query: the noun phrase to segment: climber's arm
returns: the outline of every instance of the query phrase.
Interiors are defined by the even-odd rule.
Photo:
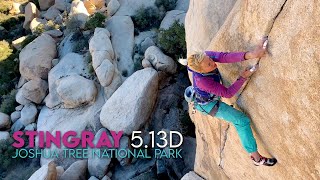
[[[230,98],[234,96],[240,89],[246,80],[246,78],[240,76],[237,81],[236,81],[229,87],[228,88],[219,83],[214,81],[210,78],[204,77],[195,77],[195,80],[198,87],[202,90],[221,97]]]
[[[245,60],[245,52],[221,52],[209,51],[205,51],[206,55],[213,59],[213,61],[223,63],[231,63],[240,62],[244,60]]]
[[[251,59],[260,58],[264,56],[266,52],[266,48],[263,47],[263,45],[266,39],[266,37],[265,36],[255,48],[254,50],[245,52],[221,52],[209,51],[205,51],[206,55],[213,59],[213,61],[223,63],[233,63]]]

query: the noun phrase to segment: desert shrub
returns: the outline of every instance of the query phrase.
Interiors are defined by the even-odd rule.
[[[177,21],[175,21],[172,26],[168,29],[167,30],[161,29],[158,35],[158,41],[159,45],[164,52],[165,53],[174,58],[177,59],[186,55],[186,50],[185,31],[184,26]]]
[[[58,29],[61,27],[57,24],[55,24],[52,20],[48,20],[46,24],[39,24],[36,28],[33,34],[37,36],[40,36],[43,32],[56,29]]]
[[[0,61],[2,61],[6,59],[11,55],[13,51],[10,47],[8,42],[4,40],[2,41],[0,41]]]
[[[66,29],[70,31],[74,31],[78,29],[79,29],[79,28],[81,25],[81,21],[74,17],[70,17],[72,18],[66,20]]]
[[[11,54],[7,59],[0,61],[0,96],[1,96],[10,92],[13,87],[14,89],[14,79],[19,76],[19,70],[18,63],[16,60],[19,54],[19,52],[14,52],[16,53]]]
[[[92,30],[98,27],[104,27],[104,23],[106,18],[106,16],[101,13],[93,13],[95,14],[91,15],[85,25],[85,29],[89,29]]]
[[[156,0],[155,3],[158,8],[162,8],[166,11],[168,11],[173,10],[176,6],[176,4],[177,0]]]
[[[161,22],[160,18],[161,19],[158,9],[153,7],[150,7],[146,8],[142,7],[138,9],[136,15],[132,17],[134,23],[136,28],[141,31],[147,30],[155,27],[155,28],[159,27],[159,26]]]
[[[13,89],[9,94],[5,95],[3,95],[1,99],[2,99],[0,106],[0,112],[7,113],[5,114],[10,114],[15,111],[15,107],[18,105],[15,99],[15,98],[17,91],[18,90]]]

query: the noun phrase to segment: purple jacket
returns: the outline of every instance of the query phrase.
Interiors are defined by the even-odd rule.
[[[215,81],[213,77],[211,76],[203,76],[203,75],[199,73],[193,72],[193,80],[195,89],[199,91],[197,93],[205,95],[204,93],[208,93],[213,94],[217,96],[228,98],[230,98],[236,94],[239,90],[246,80],[245,78],[241,77],[235,81],[232,85],[227,88],[219,82]],[[244,57],[245,53],[246,52],[234,52],[226,53],[228,52],[223,52],[205,51],[206,54],[216,62],[223,63],[231,63],[240,62],[246,59]]]

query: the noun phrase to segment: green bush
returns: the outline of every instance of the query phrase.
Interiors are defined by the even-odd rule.
[[[77,30],[77,28],[78,30],[81,24],[81,21],[74,17],[69,18],[71,19],[66,20],[66,29],[72,32],[73,31]]]
[[[158,8],[164,8],[165,11],[169,11],[174,9],[176,6],[176,4],[177,0],[156,0],[155,3]]]
[[[132,17],[134,23],[136,28],[141,31],[147,30],[153,28],[157,28],[160,26],[161,20],[160,20],[161,18],[158,9],[153,7],[150,7],[146,8],[142,7],[138,9],[136,15]]]
[[[11,55],[13,51],[10,47],[8,42],[4,40],[2,41],[0,41],[0,61],[2,61],[6,59]]]
[[[17,90],[13,89],[9,94],[5,95],[2,96],[2,99],[0,107],[0,112],[7,113],[5,114],[10,114],[15,111],[15,107],[18,105],[15,99],[15,95],[16,97]]]
[[[165,53],[170,56],[176,59],[177,59],[181,57],[185,57],[186,53],[186,49],[185,32],[184,26],[182,25],[177,21],[175,21],[172,26],[168,29],[167,30],[161,29],[158,35],[158,41],[159,45],[164,52]]]
[[[98,27],[104,27],[104,23],[106,18],[106,16],[101,13],[96,13],[92,15],[91,15],[85,25],[85,29],[89,29],[92,30]]]

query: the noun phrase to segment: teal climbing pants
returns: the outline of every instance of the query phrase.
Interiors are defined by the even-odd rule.
[[[257,151],[257,147],[255,137],[254,139],[253,134],[250,125],[250,119],[242,112],[232,107],[225,103],[220,101],[218,110],[217,111],[215,115],[216,118],[222,119],[233,124],[235,127],[240,138],[241,143],[244,148],[248,153],[252,153]],[[214,101],[207,104],[208,105],[203,105],[195,104],[195,108],[201,112],[205,114],[209,114],[210,110],[213,108],[216,103],[216,101]]]

